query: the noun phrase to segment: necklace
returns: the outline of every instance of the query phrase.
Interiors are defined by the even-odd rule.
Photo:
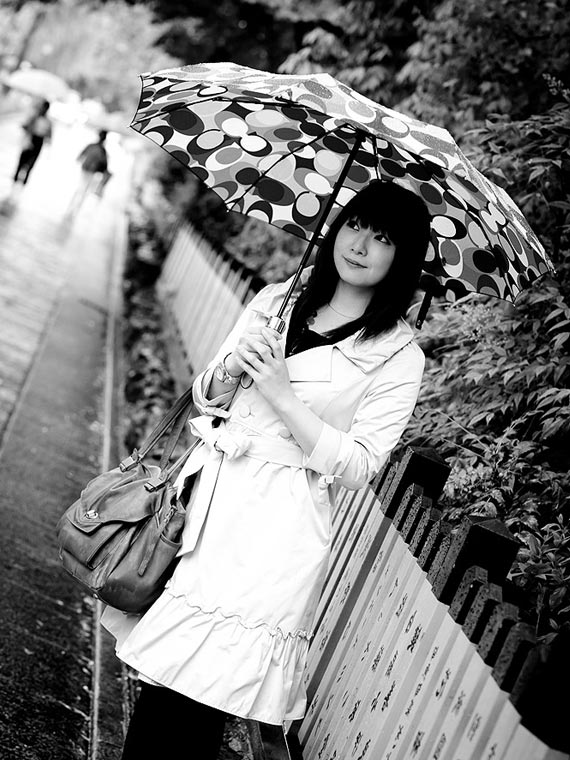
[[[340,316],[344,317],[345,318],[353,320],[356,319],[362,315],[353,315],[345,314],[341,312],[337,309],[329,302],[327,305],[331,310]]]

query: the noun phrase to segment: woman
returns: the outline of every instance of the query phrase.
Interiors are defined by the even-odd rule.
[[[284,337],[264,326],[260,314],[275,314],[288,283],[267,286],[251,302],[208,369],[194,380],[194,400],[202,416],[192,421],[192,429],[205,443],[183,468],[178,483],[193,484],[178,566],[166,590],[142,618],[107,610],[102,621],[118,639],[118,656],[140,672],[143,683],[125,743],[124,760],[155,751],[165,758],[178,756],[216,759],[226,713],[277,725],[304,717],[305,697],[302,679],[314,615],[326,572],[330,545],[330,507],[336,486],[362,489],[379,470],[403,432],[417,400],[424,360],[403,317],[417,286],[429,239],[429,215],[421,198],[392,183],[372,182],[338,214],[298,295],[284,315],[288,328]]]

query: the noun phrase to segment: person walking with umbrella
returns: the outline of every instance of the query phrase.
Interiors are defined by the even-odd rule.
[[[191,420],[192,432],[203,441],[186,462],[178,480],[179,491],[190,500],[178,564],[164,592],[143,616],[127,615],[107,606],[101,621],[117,639],[117,655],[140,673],[142,685],[126,737],[122,760],[143,756],[216,759],[227,714],[278,725],[304,717],[306,701],[303,674],[316,609],[328,565],[331,535],[331,505],[337,488],[361,489],[375,476],[400,438],[413,411],[419,390],[425,360],[404,317],[417,288],[430,237],[430,215],[421,197],[395,183],[375,180],[354,196],[336,216],[320,246],[313,267],[305,269],[283,314],[284,334],[268,327],[261,314],[274,314],[290,283],[268,285],[252,300],[211,363],[193,382],[194,401],[202,416]]]
[[[39,156],[45,140],[51,140],[52,130],[52,126],[51,121],[47,115],[50,107],[49,101],[43,100],[36,108],[33,114],[26,121],[23,125],[24,134],[25,136],[14,177],[14,183],[20,182],[26,184],[30,174]]]
[[[89,144],[83,148],[77,159],[80,165],[80,174],[77,186],[70,200],[66,213],[66,217],[71,217],[77,213],[90,192],[94,192],[101,197],[104,187],[110,176],[108,169],[108,154],[105,146],[107,135],[107,130],[99,130],[97,141]]]

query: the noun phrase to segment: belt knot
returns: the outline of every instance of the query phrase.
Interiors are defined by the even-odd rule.
[[[218,428],[212,425],[213,420],[211,416],[204,415],[199,417],[191,419],[189,423],[191,431],[194,435],[202,439],[208,447],[226,455],[231,460],[235,459],[244,454],[250,448],[251,440],[247,434],[234,430],[230,432],[222,421]]]

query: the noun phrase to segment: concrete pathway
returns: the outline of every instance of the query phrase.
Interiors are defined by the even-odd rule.
[[[63,760],[88,757],[94,760],[117,757],[122,737],[121,677],[115,659],[104,655],[106,645],[95,632],[95,603],[61,570],[55,540],[55,525],[63,510],[76,499],[85,482],[99,472],[110,454],[109,430],[105,429],[105,414],[110,408],[110,360],[113,354],[108,335],[109,317],[117,291],[124,240],[124,209],[129,179],[129,162],[117,149],[112,157],[113,177],[101,202],[90,196],[74,221],[64,221],[64,213],[74,187],[77,154],[93,135],[56,124],[52,145],[42,153],[25,188],[12,192],[11,176],[17,161],[20,120],[10,117],[0,121],[0,576],[0,760]]]

